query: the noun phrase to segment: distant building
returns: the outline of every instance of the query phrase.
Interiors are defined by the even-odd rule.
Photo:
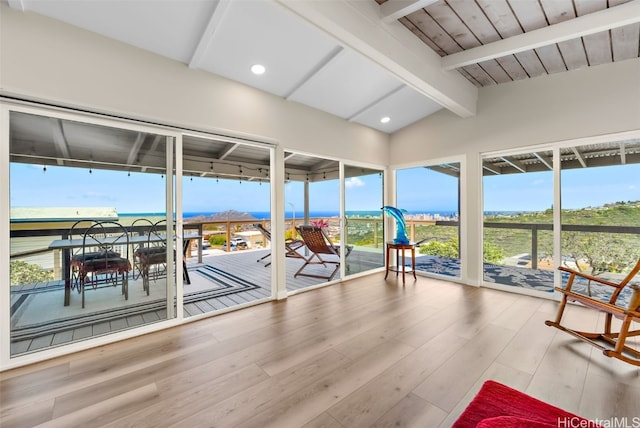
[[[39,229],[45,229],[65,227],[67,222],[69,227],[77,221],[85,219],[96,221],[116,221],[120,218],[115,208],[111,207],[48,207],[44,208],[38,207],[18,207],[10,209],[10,216],[11,230],[29,229],[29,225],[35,226]]]

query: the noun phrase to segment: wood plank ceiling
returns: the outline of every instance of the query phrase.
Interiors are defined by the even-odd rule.
[[[442,57],[512,37],[627,3],[630,0],[439,0],[398,19],[405,26]],[[640,22],[575,38],[461,67],[457,70],[476,86],[481,87],[624,60],[640,57]],[[375,0],[382,5],[389,0]]]

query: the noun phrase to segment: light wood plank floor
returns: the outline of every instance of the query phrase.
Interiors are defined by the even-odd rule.
[[[77,427],[337,427],[449,427],[480,388],[483,381],[491,378],[584,417],[601,420],[640,417],[640,369],[603,356],[599,351],[543,324],[554,315],[557,303],[548,300],[421,277],[402,286],[394,277],[385,282],[381,273],[362,278],[292,296],[286,301],[267,303],[152,334],[1,373],[0,386],[0,424],[3,428],[36,426]],[[571,323],[593,326],[603,321],[591,311],[573,306],[568,309]]]

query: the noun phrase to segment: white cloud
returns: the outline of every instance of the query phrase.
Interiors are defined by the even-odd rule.
[[[361,178],[355,177],[353,177],[346,180],[345,181],[345,188],[361,187],[365,185],[365,182],[360,179]]]

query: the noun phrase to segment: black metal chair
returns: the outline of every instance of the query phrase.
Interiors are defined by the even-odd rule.
[[[94,258],[100,256],[101,252],[100,251],[92,252],[86,252],[83,247],[79,246],[74,249],[71,249],[71,289],[77,289],[78,293],[81,293],[80,280],[78,267],[81,261],[85,259]],[[72,240],[77,239],[83,239],[84,235],[89,227],[95,223],[95,221],[90,219],[83,219],[75,222],[71,227],[69,231],[68,239]]]
[[[142,245],[137,248],[134,255],[138,262],[141,275],[143,279],[143,288],[149,296],[150,290],[149,284],[151,278],[156,279],[166,275],[167,247],[166,220],[160,220],[152,225],[148,235],[146,245]]]
[[[129,232],[131,237],[137,236],[148,237],[154,225],[152,221],[147,218],[137,218],[129,227]],[[139,259],[136,255],[138,249],[143,248],[147,245],[147,242],[138,242],[136,247],[136,243],[132,243],[133,254],[133,266],[131,276],[134,281],[142,276],[142,272]]]
[[[83,235],[81,251],[71,261],[72,269],[76,271],[79,284],[79,290],[82,296],[82,308],[85,308],[85,292],[88,284],[95,289],[101,283],[110,284],[115,287],[118,281],[118,275],[121,275],[122,293],[128,300],[128,273],[131,269],[131,264],[129,260],[129,236],[127,231],[120,223],[109,221],[95,223],[90,226]],[[121,254],[124,249],[124,258]]]
[[[134,255],[140,267],[141,275],[143,279],[143,288],[149,296],[150,290],[150,278],[157,279],[161,277],[166,277],[167,270],[166,266],[167,262],[167,242],[169,239],[173,242],[172,236],[167,237],[167,233],[166,220],[163,219],[153,224],[150,230],[146,245],[137,247]],[[188,274],[185,257],[187,253],[190,240],[184,240],[183,245],[183,279],[186,284],[190,284],[190,278]],[[174,252],[174,261],[175,259],[175,250]]]

